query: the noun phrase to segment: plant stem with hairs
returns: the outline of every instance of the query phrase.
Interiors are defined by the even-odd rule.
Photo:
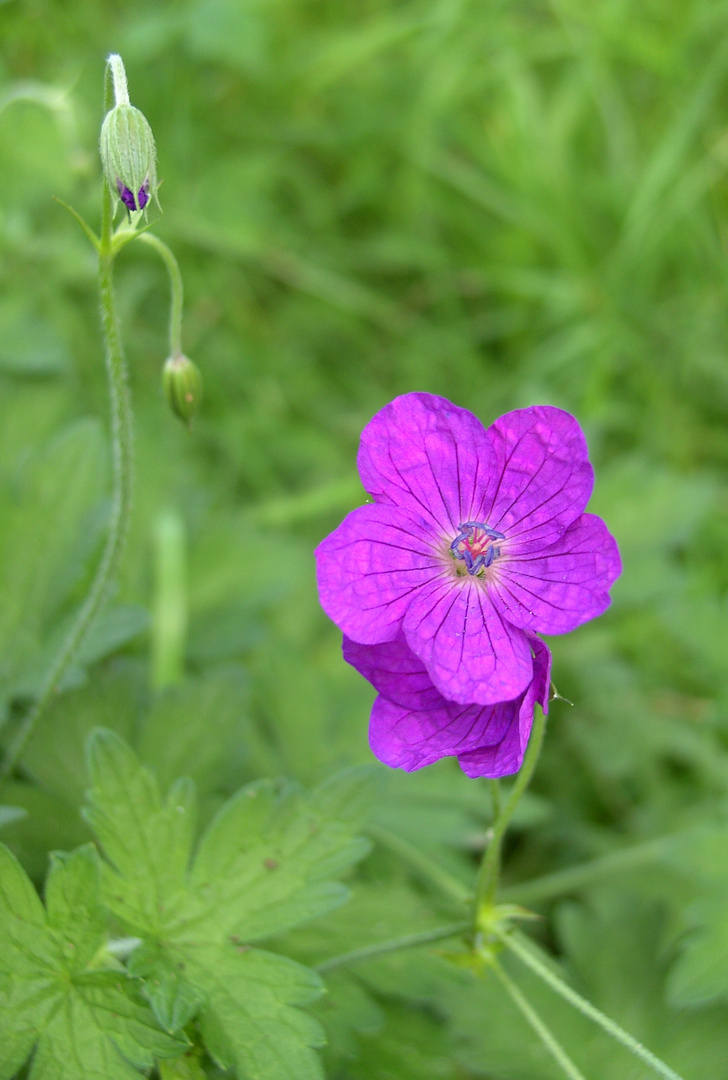
[[[507,829],[522,795],[531,779],[541,751],[545,729],[545,717],[541,709],[536,709],[532,729],[522,766],[504,805],[501,805],[499,796],[494,793],[493,803],[496,814],[491,837],[480,867],[476,882],[475,899],[473,907],[473,928],[477,933],[482,912],[494,907],[500,876],[502,843]]]
[[[132,501],[133,471],[132,414],[125,361],[115,303],[113,283],[113,262],[118,248],[114,242],[112,194],[110,184],[104,181],[102,193],[102,219],[100,239],[96,237],[75,211],[71,210],[98,252],[98,280],[108,388],[111,413],[111,436],[113,476],[112,505],[108,531],[102,555],[85,599],[42,681],[37,698],[23,719],[10,742],[0,768],[0,785],[8,779],[19,761],[41,715],[59,689],[89,630],[104,605],[118,567],[128,528]],[[112,86],[117,101],[128,102],[124,70],[119,57],[110,57],[105,80],[105,112],[109,115]]]
[[[102,608],[118,566],[126,535],[132,502],[133,468],[132,437],[132,415],[126,369],[115,305],[112,273],[113,261],[111,223],[112,214],[110,193],[104,184],[101,238],[98,275],[108,388],[111,407],[111,433],[113,476],[112,506],[108,532],[102,556],[85,600],[78,611],[70,629],[43,680],[37,699],[24,717],[10,743],[0,769],[0,783],[6,781],[17,764],[40,716],[59,688],[82,644],[90,627]]]

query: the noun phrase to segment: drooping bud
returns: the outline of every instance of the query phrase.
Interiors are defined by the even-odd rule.
[[[168,358],[163,368],[163,383],[166,397],[172,410],[186,425],[190,431],[202,399],[203,389],[202,377],[198,367],[188,358],[181,354],[175,357]]]
[[[108,61],[115,93],[115,104],[105,116],[100,134],[100,154],[105,177],[113,196],[118,196],[128,211],[142,211],[152,196],[156,198],[157,186],[156,163],[156,148],[151,128],[141,111],[130,104],[123,65],[120,57],[112,54]]]

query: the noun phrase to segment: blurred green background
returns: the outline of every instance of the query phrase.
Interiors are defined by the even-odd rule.
[[[154,228],[180,258],[186,291],[184,347],[205,375],[205,401],[192,438],[169,413],[161,389],[169,300],[164,268],[147,249],[132,244],[118,259],[117,280],[136,415],[136,507],[119,592],[30,747],[6,801],[30,811],[2,833],[30,871],[42,878],[47,852],[88,838],[77,809],[85,783],[81,746],[89,727],[103,722],[131,738],[166,780],[193,773],[212,811],[224,794],[255,775],[289,776],[310,784],[346,765],[371,760],[365,733],[372,692],[341,660],[339,636],[316,607],[312,547],[363,497],[354,465],[362,425],[394,395],[415,389],[441,394],[490,421],[507,409],[545,401],[573,411],[586,430],[597,477],[591,509],[603,515],[620,543],[625,569],[607,616],[552,644],[556,686],[575,705],[553,704],[544,757],[509,848],[508,883],[516,884],[597,858],[599,870],[587,880],[555,880],[527,898],[551,918],[539,931],[584,991],[691,1080],[728,1078],[728,258],[728,4],[722,0],[551,0],[357,0],[180,0],[168,3],[8,0],[0,6],[0,666],[3,718],[12,730],[92,572],[108,510],[107,409],[92,249],[51,195],[72,203],[95,227],[99,212],[98,138],[104,58],[112,50],[124,56],[133,103],[144,111],[157,138],[163,214]],[[406,954],[333,981],[328,1009],[330,1077],[396,1080],[423,1077],[535,1080],[560,1075],[493,986],[463,984],[441,958]],[[488,820],[487,789],[446,762],[416,775],[391,774],[379,825],[469,881]],[[443,914],[428,885],[380,842],[362,871],[353,904],[338,916],[344,948],[405,931]],[[650,1074],[536,990],[539,1007],[591,1079],[632,1080]],[[159,657],[169,645],[169,610],[190,614],[179,685],[160,690]],[[310,959],[316,948],[302,939],[289,947]],[[171,582],[159,568],[183,559]],[[619,853],[638,845],[630,869]]]

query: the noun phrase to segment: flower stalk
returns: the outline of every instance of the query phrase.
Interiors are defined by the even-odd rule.
[[[463,933],[469,925],[462,921],[440,927],[363,947],[331,958],[318,964],[315,970],[322,974],[340,967],[344,967],[392,953],[423,945],[442,941]]]
[[[504,970],[497,960],[491,959],[489,965],[514,1003],[541,1041],[545,1047],[570,1080],[585,1080],[585,1078],[525,996]]]
[[[545,729],[545,716],[541,709],[535,709],[533,725],[523,763],[505,804],[501,808],[499,795],[493,799],[494,809],[496,814],[491,838],[482,861],[476,881],[475,899],[473,911],[473,929],[477,934],[483,921],[484,914],[490,912],[494,907],[501,869],[502,846],[505,833],[519,802],[531,779],[541,752]]]
[[[117,177],[113,167],[130,168],[131,184],[138,195],[149,179],[151,193],[156,190],[155,153],[151,129],[141,114],[130,106],[126,76],[122,60],[117,54],[108,58],[104,81],[104,124],[102,128],[101,151],[105,174],[102,190],[101,234],[98,238],[75,210],[63,203],[81,227],[98,254],[98,282],[111,420],[112,474],[112,503],[108,531],[102,554],[88,592],[42,682],[36,700],[18,726],[0,765],[0,785],[8,779],[17,765],[42,713],[59,689],[87,634],[107,599],[111,583],[117,571],[128,528],[132,504],[133,472],[132,413],[126,366],[114,297],[113,264],[118,251],[130,240],[139,236],[135,229],[125,229],[115,233],[113,226]],[[182,297],[181,284],[173,289],[173,323],[179,331]],[[131,126],[113,128],[112,113],[120,114],[124,110],[133,114]],[[145,177],[139,182],[140,169]]]
[[[683,1078],[627,1032],[564,982],[549,968],[541,962],[520,937],[494,926],[493,932],[506,947],[558,994],[581,1013],[599,1026],[609,1035],[646,1064],[665,1080],[683,1080]]]
[[[182,319],[184,294],[182,277],[178,262],[170,248],[153,233],[145,232],[139,234],[137,238],[150,247],[158,254],[165,264],[169,276],[171,292],[170,318],[169,325],[169,356],[175,358],[182,355]]]
[[[102,227],[99,248],[98,279],[108,387],[111,410],[111,429],[113,484],[111,519],[103,553],[87,595],[70,629],[43,680],[37,699],[20,724],[0,766],[0,784],[6,781],[16,766],[34,730],[39,718],[59,688],[89,629],[104,604],[122,552],[131,509],[133,480],[132,415],[124,356],[114,297],[112,268],[114,256],[112,229],[112,209],[110,192],[105,184],[102,195]]]
[[[114,106],[130,106],[130,101],[126,74],[122,58],[117,54],[111,54],[108,58],[106,72],[106,96],[109,97],[109,80],[113,89],[114,101]],[[108,111],[109,106],[107,101],[104,111]]]

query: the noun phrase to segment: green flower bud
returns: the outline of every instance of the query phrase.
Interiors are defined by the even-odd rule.
[[[117,56],[109,56],[109,63],[114,85],[116,103],[104,118],[100,138],[100,154],[105,177],[113,196],[118,196],[129,211],[143,211],[152,195],[156,198],[157,186],[156,163],[156,148],[151,128],[143,113],[129,103],[126,79],[121,58]]]
[[[202,399],[203,389],[202,376],[197,366],[185,356],[181,355],[168,358],[163,368],[163,383],[166,397],[172,410],[186,425],[190,431]]]

